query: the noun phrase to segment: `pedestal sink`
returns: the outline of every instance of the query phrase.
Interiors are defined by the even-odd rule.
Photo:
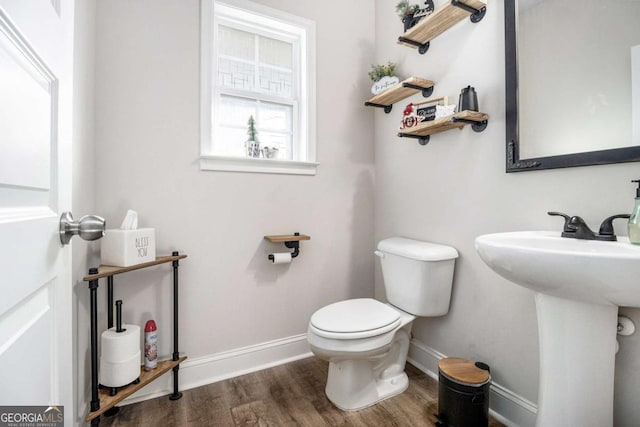
[[[618,306],[640,307],[640,246],[631,245],[626,238],[620,237],[618,242],[589,241],[560,237],[560,232],[532,231],[489,234],[478,237],[475,242],[477,251],[484,262],[498,274],[516,284],[534,290],[538,320],[540,353],[540,368],[537,427],[580,426],[604,427],[613,425],[613,393],[617,318]]]

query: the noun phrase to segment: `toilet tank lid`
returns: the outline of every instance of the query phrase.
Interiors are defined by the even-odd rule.
[[[444,245],[420,241],[401,237],[392,237],[380,241],[377,247],[379,251],[421,261],[438,261],[454,259],[459,256],[457,250],[452,247]]]

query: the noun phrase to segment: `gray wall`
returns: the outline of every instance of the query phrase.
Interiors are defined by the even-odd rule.
[[[484,265],[474,249],[474,237],[487,233],[518,230],[560,230],[560,221],[545,214],[550,209],[581,215],[594,227],[607,215],[632,211],[634,192],[630,180],[640,177],[640,168],[637,163],[512,174],[505,174],[505,112],[503,2],[489,2],[487,16],[478,24],[463,22],[433,41],[426,56],[395,43],[402,29],[394,10],[396,1],[376,0],[376,43],[375,62],[397,61],[404,76],[415,75],[436,81],[434,96],[449,95],[455,103],[462,87],[471,84],[478,92],[480,109],[491,116],[488,128],[479,135],[468,128],[435,135],[427,146],[420,146],[414,141],[395,137],[405,102],[398,103],[390,115],[375,111],[375,128],[376,186],[375,191],[375,239],[398,235],[452,245],[461,253],[456,265],[451,311],[443,318],[417,319],[413,330],[415,339],[444,354],[485,361],[492,367],[493,380],[525,399],[537,402],[538,355],[537,326],[533,293],[501,279]],[[619,339],[620,351],[617,358],[615,426],[631,426],[640,416],[636,387],[640,379],[640,340],[637,335]],[[376,266],[376,295],[382,298],[384,294],[380,271]],[[638,323],[640,310],[621,309]],[[615,231],[626,236],[624,224],[619,223]]]
[[[350,1],[300,2],[293,0],[263,0],[259,2],[315,21],[317,25],[317,157],[320,165],[316,176],[299,176],[199,171],[199,4],[199,0],[98,1],[96,52],[96,209],[105,215],[111,227],[118,227],[127,209],[138,210],[141,226],[155,226],[158,255],[177,250],[189,255],[181,264],[181,347],[191,359],[305,333],[310,315],[323,305],[347,298],[373,295],[373,114],[361,106],[369,87],[363,79],[373,55],[374,33],[372,3],[366,0]],[[142,324],[151,316],[167,331],[170,324],[170,268],[128,274],[116,279],[116,298],[123,298],[125,320]],[[268,252],[286,250],[284,246],[264,242],[264,234],[287,234],[296,231],[310,235],[312,240],[301,244],[301,255],[289,265],[271,265],[267,260]],[[171,350],[169,337],[160,341],[160,354],[167,355]]]

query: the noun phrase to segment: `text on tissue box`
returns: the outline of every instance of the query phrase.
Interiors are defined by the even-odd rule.
[[[155,239],[155,228],[140,228],[142,229],[126,230],[118,229],[106,230],[104,238],[102,240],[101,252],[102,264],[122,267],[126,267],[155,260],[156,256]]]

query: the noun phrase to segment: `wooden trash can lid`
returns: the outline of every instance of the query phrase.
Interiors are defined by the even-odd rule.
[[[447,377],[457,382],[471,385],[484,384],[490,380],[490,374],[488,370],[482,369],[476,366],[474,362],[463,358],[447,358],[439,360],[438,364],[439,370]]]

